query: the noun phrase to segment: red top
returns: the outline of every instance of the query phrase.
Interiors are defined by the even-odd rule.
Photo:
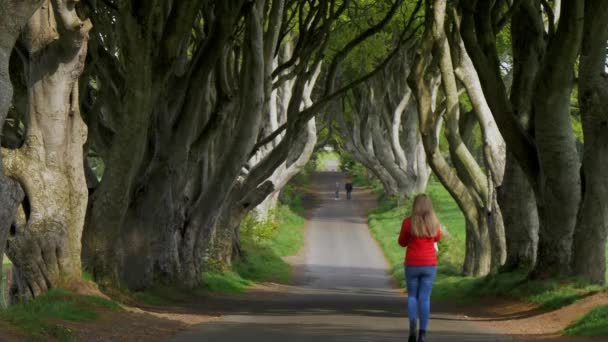
[[[405,265],[410,266],[432,266],[437,265],[437,254],[434,245],[434,243],[440,240],[440,230],[435,237],[418,237],[411,235],[410,230],[411,223],[409,217],[404,219],[401,229],[398,242],[403,247],[408,247],[406,252]]]

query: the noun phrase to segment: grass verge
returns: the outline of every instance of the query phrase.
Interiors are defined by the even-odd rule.
[[[40,340],[46,340],[50,337],[60,341],[72,341],[73,339],[71,331],[57,323],[58,320],[73,321],[89,321],[98,319],[98,309],[108,309],[118,311],[123,310],[116,303],[101,297],[78,295],[64,289],[54,289],[41,296],[24,304],[20,304],[12,306],[5,310],[0,312],[0,319],[7,322],[32,335],[33,339]]]
[[[436,211],[443,225],[445,225],[450,233],[450,238],[445,238],[440,241],[440,250],[439,257],[440,261],[438,277],[435,284],[434,293],[441,292],[442,284],[445,278],[457,276],[464,260],[464,219],[460,211],[445,189],[437,181],[431,181],[427,189],[428,194],[432,197]],[[394,278],[400,286],[405,287],[403,263],[404,255],[404,249],[397,244],[397,240],[403,218],[409,214],[411,202],[407,201],[400,206],[396,206],[394,200],[386,199],[381,199],[379,207],[371,211],[369,217],[369,224],[372,234],[379,243],[391,266],[391,272]]]
[[[291,268],[283,259],[283,257],[295,255],[303,245],[304,241],[303,230],[305,219],[287,205],[281,205],[276,212],[276,227],[267,235],[258,236],[254,238],[244,233],[242,243],[244,258],[235,262],[229,271],[213,271],[204,273],[203,287],[208,291],[224,293],[241,293],[256,282],[267,282],[288,283],[291,278]]]
[[[433,291],[433,299],[440,300],[469,301],[474,298],[499,296],[522,300],[536,304],[547,309],[555,309],[572,303],[579,299],[603,290],[600,286],[590,286],[581,281],[574,279],[557,279],[538,281],[530,281],[525,272],[516,272],[499,274],[481,278],[463,277],[461,272],[465,251],[465,223],[462,214],[457,205],[448,193],[438,181],[431,180],[426,191],[431,197],[440,220],[447,228],[450,234],[450,238],[444,238],[440,243],[438,274]],[[404,275],[403,264],[404,250],[396,243],[402,219],[409,214],[411,203],[406,203],[402,206],[398,207],[388,200],[383,199],[378,209],[372,211],[369,216],[369,223],[372,234],[378,241],[391,265],[391,271],[394,278],[400,286],[404,286]]]
[[[584,316],[565,329],[564,334],[571,336],[608,336],[608,305],[603,305],[595,308]]]

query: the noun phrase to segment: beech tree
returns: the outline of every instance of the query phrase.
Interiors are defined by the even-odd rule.
[[[608,82],[606,70],[608,31],[608,5],[605,1],[585,0],[585,18],[582,45],[579,66],[579,100],[582,115],[584,138],[584,146],[582,166],[582,202],[580,207],[574,236],[572,262],[574,274],[581,276],[596,283],[605,284],[606,264],[606,246],[608,230],[608,175],[605,170],[608,153],[608,114],[606,110],[608,103]]]
[[[41,4],[43,0],[35,1],[27,1],[1,0],[0,5],[0,121],[0,127],[4,125],[5,120],[12,103],[13,91],[12,81],[11,83],[9,65],[14,46],[28,20]],[[24,194],[22,189],[17,182],[6,176],[2,167],[0,170],[0,255],[4,255],[7,237],[17,208],[24,198]],[[0,162],[2,162],[2,157],[0,154]],[[0,141],[4,145],[5,141]]]
[[[415,103],[412,93],[406,82],[409,72],[408,47],[397,54],[385,68],[363,86],[353,91],[353,95],[349,97],[350,118],[346,119],[342,116],[337,116],[344,147],[353,157],[370,170],[381,182],[387,195],[392,196],[396,195],[410,197],[425,190],[430,173],[418,128],[418,120]]]
[[[274,51],[279,37],[272,34],[277,28],[271,24],[264,32],[266,19],[264,1],[247,2],[240,1],[185,1],[177,3],[151,3],[137,7],[130,2],[90,3],[95,25],[99,30],[91,47],[93,81],[89,85],[88,119],[92,127],[92,148],[104,159],[105,171],[101,182],[92,194],[85,233],[85,259],[95,278],[103,284],[125,285],[136,290],[160,282],[193,286],[200,282],[204,255],[222,205],[250,151],[259,130],[265,98],[263,85],[270,66],[265,65],[264,50]]]
[[[89,2],[88,7],[94,26],[84,107],[90,130],[90,148],[104,161],[105,173],[91,196],[85,231],[85,259],[95,278],[103,284],[123,284],[133,289],[144,288],[156,283],[177,283],[192,287],[200,282],[210,243],[220,230],[236,231],[241,218],[286,181],[271,178],[277,169],[290,166],[307,148],[302,133],[310,128],[312,118],[327,104],[352,86],[348,84],[340,88],[335,85],[335,69],[347,53],[386,24],[403,1],[391,2],[383,18],[346,45],[329,62],[321,95],[310,104],[308,98],[313,88],[314,78],[336,21],[349,5],[350,1],[234,1],[148,3],[138,7],[130,2],[115,1]],[[284,124],[265,127],[274,91],[291,83]],[[294,46],[288,59],[278,58],[285,45]]]
[[[278,164],[270,163],[273,150],[285,148],[280,143],[286,138],[286,134],[281,134],[268,143],[262,145],[251,157],[240,175],[222,208],[222,213],[218,222],[217,235],[214,240],[217,253],[213,258],[229,265],[233,256],[241,256],[240,239],[240,224],[247,214],[254,210],[259,220],[273,219],[270,215],[276,207],[279,193],[289,180],[302,170],[311,157],[317,142],[316,122],[312,117],[298,133],[287,154],[283,154]],[[289,104],[300,99],[301,104],[297,111],[310,107],[312,103],[311,95],[321,69],[321,65],[319,60],[312,74],[308,73],[299,77],[310,77],[299,95],[294,93],[295,80],[284,80],[282,84],[272,91],[262,126],[260,135],[262,139],[276,131],[280,125],[286,124],[289,113]]]
[[[18,112],[15,118],[26,125],[22,143],[19,148],[2,148],[3,165],[6,175],[18,181],[25,193],[25,200],[17,212],[10,234],[8,239],[6,252],[14,265],[13,280],[21,296],[37,296],[49,289],[81,278],[81,239],[88,195],[83,166],[83,146],[86,139],[87,129],[80,115],[79,92],[79,77],[83,70],[87,49],[88,33],[91,28],[91,23],[78,17],[74,4],[68,1],[48,1],[42,1],[42,6],[30,17],[23,35],[22,75],[25,82],[25,103],[24,112]]]
[[[426,1],[425,32],[417,54],[410,79],[410,84],[416,95],[422,137],[429,164],[441,182],[454,198],[464,213],[467,229],[466,253],[463,272],[468,275],[484,275],[497,270],[504,263],[506,246],[502,216],[497,200],[497,189],[502,183],[505,161],[505,147],[482,92],[477,76],[457,31],[460,18],[451,11],[444,0]],[[466,143],[466,136],[469,135],[475,121],[479,124],[482,134],[484,168],[478,164]],[[461,111],[458,82],[459,80],[473,105],[473,111],[464,115]],[[439,149],[438,133],[445,121],[445,132],[449,147],[450,163]],[[468,116],[475,116],[471,121]]]
[[[574,248],[593,249],[595,252],[578,252],[577,264],[597,265],[597,255],[604,254],[605,242],[597,241],[587,246],[573,245],[574,231],[595,230],[587,225],[591,222],[600,226],[604,219],[593,219],[605,216],[601,211],[603,200],[596,198],[600,205],[592,214],[581,202],[587,195],[586,180],[596,179],[597,188],[603,179],[593,177],[594,171],[583,168],[585,183],[581,177],[581,165],[572,128],[570,112],[570,100],[574,77],[574,68],[582,41],[583,19],[595,22],[594,15],[584,10],[594,11],[598,4],[581,1],[562,1],[558,11],[547,2],[531,0],[515,2],[511,5],[504,1],[492,3],[477,1],[464,1],[461,5],[464,18],[461,31],[468,51],[471,56],[481,80],[483,90],[510,151],[521,167],[533,191],[539,218],[539,240],[534,276],[557,276],[571,274],[572,252]],[[504,84],[499,80],[500,72],[496,54],[496,33],[503,20],[512,14],[512,34],[514,38],[514,65],[515,72],[510,98]],[[605,283],[605,276],[596,271],[590,272],[575,268],[575,272],[596,283]],[[602,148],[593,143],[583,149],[586,156],[592,156]],[[587,39],[588,49],[605,49],[605,41],[593,41],[600,46],[591,48],[592,43]],[[580,84],[581,89],[597,89],[597,83],[591,80],[587,85]],[[588,97],[582,96],[582,100],[589,104]],[[588,70],[586,62],[580,70]],[[586,118],[594,117],[588,110]],[[604,239],[601,234],[595,237],[600,240]]]
[[[380,10],[381,18],[363,29],[348,40],[328,59],[323,56],[326,46],[335,32],[326,32],[323,43],[319,45],[319,40],[311,42],[316,48],[310,50],[316,58],[294,55],[289,46],[298,46],[302,35],[298,35],[296,43],[290,45],[288,40],[284,40],[284,53],[279,60],[284,59],[291,60],[295,58],[304,61],[311,60],[307,66],[284,67],[279,63],[275,84],[272,88],[279,89],[280,94],[269,90],[270,98],[267,121],[270,127],[282,122],[274,131],[264,127],[260,135],[261,139],[254,147],[252,156],[249,161],[247,171],[241,175],[224,206],[218,229],[228,233],[220,234],[220,245],[228,246],[231,239],[235,248],[218,248],[225,253],[221,259],[226,261],[230,259],[230,251],[239,251],[239,226],[244,216],[259,204],[268,199],[270,203],[287,181],[301,170],[309,159],[316,145],[316,123],[312,118],[326,108],[329,103],[340,96],[358,83],[370,78],[382,68],[373,67],[367,74],[358,75],[349,83],[341,87],[337,79],[338,68],[351,51],[362,45],[390,22],[402,5],[402,1],[395,1],[384,4],[372,4]],[[325,60],[327,65],[324,84],[318,87],[318,96],[313,97],[313,91]],[[346,12],[349,8],[344,2],[339,10]],[[339,21],[340,16],[335,15],[333,21]],[[385,59],[379,66],[385,65],[389,59]]]

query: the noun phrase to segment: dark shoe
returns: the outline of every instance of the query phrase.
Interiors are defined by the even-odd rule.
[[[410,335],[408,341],[409,342],[417,342],[416,335]]]
[[[419,333],[418,337],[418,341],[416,342],[426,342],[426,331],[424,330],[420,330]]]

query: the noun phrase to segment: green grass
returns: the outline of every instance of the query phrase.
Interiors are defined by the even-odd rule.
[[[447,281],[445,286],[449,286],[448,282],[453,282],[444,278],[457,275],[462,267],[462,262],[464,258],[464,242],[465,234],[464,219],[461,212],[445,189],[437,181],[431,181],[426,192],[432,197],[434,205],[440,220],[450,233],[450,239],[445,238],[441,240],[439,257],[440,261],[439,272],[434,291],[441,292],[442,282]],[[391,271],[394,278],[400,286],[404,286],[404,272],[403,267],[404,249],[397,244],[397,240],[403,218],[409,214],[411,202],[406,202],[396,208],[394,200],[385,199],[380,202],[379,208],[372,211],[369,216],[369,223],[372,234],[380,244],[391,266]]]
[[[432,197],[435,208],[440,220],[450,233],[450,238],[442,239],[439,246],[439,257],[438,274],[433,291],[433,299],[441,300],[469,301],[473,298],[487,296],[503,296],[527,301],[548,309],[554,309],[570,304],[579,299],[603,290],[601,287],[588,285],[575,279],[565,279],[534,281],[529,280],[526,273],[518,272],[499,274],[481,278],[463,277],[461,273],[465,251],[465,223],[463,215],[454,201],[449,194],[438,181],[431,179],[426,192]],[[370,229],[373,235],[378,241],[391,265],[391,271],[394,278],[400,286],[404,287],[404,276],[403,265],[404,249],[397,244],[397,239],[403,218],[409,214],[410,203],[406,203],[400,207],[396,207],[393,200],[383,199],[378,209],[372,211],[369,216]]]
[[[304,241],[303,231],[304,223],[304,218],[299,215],[286,205],[281,205],[276,212],[277,222],[276,227],[269,236],[257,239],[247,238],[245,233],[242,242],[244,258],[235,262],[230,271],[211,271],[204,274],[203,286],[207,291],[225,293],[238,293],[242,292],[255,283],[266,282],[289,283],[292,274],[290,266],[282,258],[286,256],[294,255],[302,248]]]
[[[233,271],[225,272],[212,271],[204,273],[204,288],[211,292],[231,294],[232,293],[241,293],[243,292],[254,283],[244,278],[239,274]]]
[[[305,221],[303,217],[286,206],[280,206],[278,214],[279,227],[276,232],[276,233],[269,243],[274,252],[280,256],[289,256],[294,255],[303,247],[304,243],[303,228]]]
[[[200,289],[182,288],[174,286],[169,286],[157,285],[157,286],[141,291],[132,292],[122,288],[116,297],[121,298],[124,296],[124,300],[129,303],[134,299],[139,303],[156,306],[161,306],[186,302],[190,300],[193,296],[197,295],[201,292]]]
[[[564,330],[564,334],[571,336],[608,336],[608,305],[603,305],[595,308]]]
[[[98,318],[97,310],[103,308],[118,311],[123,310],[115,302],[99,297],[78,295],[63,289],[54,289],[41,296],[24,304],[20,304],[12,306],[7,309],[0,312],[0,319],[6,321],[20,329],[30,334],[37,339],[43,340],[47,337],[52,337],[62,341],[69,341],[73,340],[71,333],[68,329],[56,323],[57,320],[76,321],[90,321]]]
[[[530,280],[525,272],[513,272],[493,275],[481,278],[475,278],[455,276],[447,276],[439,277],[438,284],[433,292],[436,299],[456,299],[464,302],[471,298],[480,297],[493,297],[497,296],[522,300],[535,304],[544,309],[556,309],[573,303],[578,300],[604,290],[598,286],[589,285],[584,282],[569,278],[548,280]]]

